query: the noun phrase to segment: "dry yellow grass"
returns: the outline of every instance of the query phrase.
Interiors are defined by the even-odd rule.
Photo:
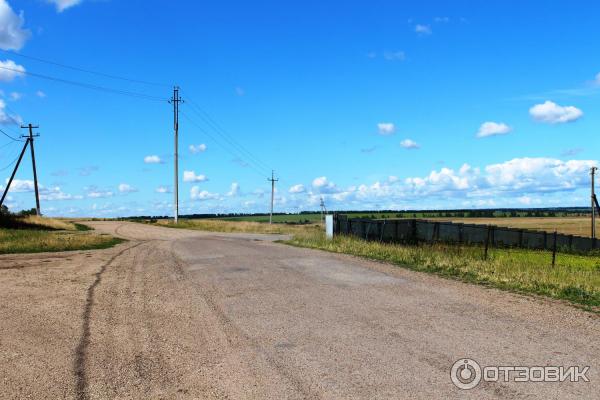
[[[581,236],[591,236],[591,224],[590,217],[518,217],[514,218],[508,217],[506,218],[433,218],[432,220],[477,224],[492,225],[515,228],[538,230],[552,232],[556,229],[558,233],[569,234]],[[597,232],[600,232],[600,221],[597,220]]]
[[[80,232],[87,228],[70,221],[34,216],[11,218],[9,227],[0,228],[0,254],[13,253],[29,253],[53,251],[82,250],[105,248],[118,244],[123,241],[108,235],[104,235],[88,232]]]
[[[257,222],[239,221],[227,221],[212,219],[180,219],[176,226],[172,220],[158,220],[156,224],[162,226],[177,228],[190,229],[217,232],[259,233],[274,234],[296,234],[308,231],[323,229],[320,225],[307,225],[269,224]]]
[[[20,218],[25,224],[38,226],[41,228],[46,228],[58,230],[65,230],[74,231],[78,229],[73,223],[66,220],[56,219],[37,216],[30,215],[32,216],[28,216]]]

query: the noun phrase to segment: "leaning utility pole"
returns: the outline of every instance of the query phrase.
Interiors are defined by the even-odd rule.
[[[270,215],[269,224],[272,224],[273,209],[274,203],[274,198],[275,182],[279,180],[274,178],[274,172],[272,169],[272,175],[270,179],[269,178],[266,180],[270,181],[272,186],[271,201]]]
[[[27,136],[23,135],[22,137],[27,139],[30,145],[33,173],[35,194],[36,204],[36,212],[39,217],[41,215],[40,208],[39,194],[38,185],[36,165],[35,159],[34,142],[34,137],[38,137],[40,134],[33,135],[33,128],[38,129],[40,126],[34,126],[30,123],[26,126],[21,126],[22,129],[29,129],[29,135]]]
[[[594,240],[596,238],[595,215],[596,200],[595,189],[595,173],[598,168],[596,167],[591,167],[590,171],[591,179],[591,210],[592,214],[591,223],[591,235]]]
[[[10,188],[12,182],[14,178],[19,166],[22,159],[29,143],[29,139],[27,139],[19,156],[18,160],[12,173],[10,178],[9,179],[3,194],[1,198],[0,199],[0,207],[2,206]]]
[[[179,95],[179,87],[175,85],[174,89],[173,96],[169,103],[173,104],[174,124],[174,148],[175,146],[174,155],[174,218],[174,222],[178,224],[178,131],[179,109],[179,103],[183,101]]]

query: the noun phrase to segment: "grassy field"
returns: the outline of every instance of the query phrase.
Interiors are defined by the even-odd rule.
[[[423,218],[433,220],[477,224],[502,226],[506,227],[548,231],[552,232],[556,229],[559,233],[570,234],[581,236],[590,236],[591,224],[590,217],[576,217],[572,216],[560,217],[504,217],[482,218],[467,218],[449,217],[427,218],[420,214],[417,218]],[[291,214],[289,215],[273,215],[273,222],[279,224],[318,224],[321,220],[320,214]],[[207,221],[252,222],[256,222],[263,223],[268,222],[269,218],[268,216],[257,216],[229,217],[221,219],[206,219]],[[364,213],[348,213],[349,217],[354,218],[396,218],[395,214],[387,213],[378,213],[374,214]],[[600,232],[600,218],[598,218],[596,223],[597,227],[597,232]],[[203,221],[201,219],[189,221]]]
[[[523,293],[531,293],[569,301],[595,311],[600,311],[600,257],[564,254],[558,254],[555,267],[551,267],[551,252],[542,251],[509,249],[490,249],[488,260],[484,260],[482,247],[445,245],[403,245],[369,242],[353,237],[340,236],[330,241],[326,240],[323,233],[318,231],[296,234],[292,240],[285,242],[292,245],[348,254],[391,263],[412,270],[427,272],[465,281]]]
[[[0,254],[50,252],[73,250],[84,250],[108,248],[124,241],[108,235],[102,235],[89,232],[90,228],[85,225],[64,220],[53,219],[33,216],[17,217],[2,220],[0,227]]]
[[[514,228],[518,228],[536,230],[540,230],[552,232],[556,229],[558,233],[570,234],[581,236],[591,236],[591,224],[590,217],[541,217],[537,218],[523,217],[512,218],[508,217],[506,218],[436,218],[431,220],[448,221],[475,224],[494,225]],[[596,224],[597,232],[600,232],[600,217]]]
[[[322,230],[321,226],[313,224],[309,225],[298,225],[278,223],[270,225],[268,223],[264,223],[249,221],[239,221],[208,219],[180,219],[176,226],[172,220],[158,220],[155,222],[145,222],[159,226],[163,226],[173,228],[178,228],[217,232],[259,233],[274,234],[296,234],[310,232],[319,232]]]

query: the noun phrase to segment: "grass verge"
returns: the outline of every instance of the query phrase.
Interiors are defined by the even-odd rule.
[[[358,256],[374,260],[389,262],[407,269],[431,273],[464,281],[527,294],[535,294],[568,301],[595,312],[600,312],[600,257],[566,254],[557,254],[556,266],[551,267],[551,252],[517,249],[490,249],[488,260],[483,260],[481,247],[476,247],[439,244],[431,245],[404,245],[368,242],[361,239],[347,236],[339,236],[331,240],[326,240],[322,232],[305,232],[284,243],[299,246]]]
[[[122,239],[108,235],[85,232],[91,230],[88,226],[67,221],[33,216],[13,217],[0,221],[0,254],[29,253],[100,249],[108,248],[125,241]]]
[[[318,225],[307,225],[267,224],[258,222],[244,221],[228,221],[213,219],[180,219],[178,224],[174,224],[172,220],[153,220],[153,222],[144,221],[144,223],[160,226],[174,228],[198,230],[214,232],[237,233],[251,233],[274,234],[296,234],[317,233],[324,228]]]

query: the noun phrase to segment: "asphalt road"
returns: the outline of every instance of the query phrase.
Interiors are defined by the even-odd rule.
[[[276,236],[213,234],[116,222],[94,222],[95,229],[128,238],[127,242],[109,250],[0,257],[0,398],[155,399],[456,399],[599,399],[600,388],[600,317],[558,302],[517,295],[435,277],[361,259],[272,243]],[[590,366],[587,382],[482,382],[473,390],[460,390],[452,384],[449,371],[456,360],[470,357],[483,366]]]

